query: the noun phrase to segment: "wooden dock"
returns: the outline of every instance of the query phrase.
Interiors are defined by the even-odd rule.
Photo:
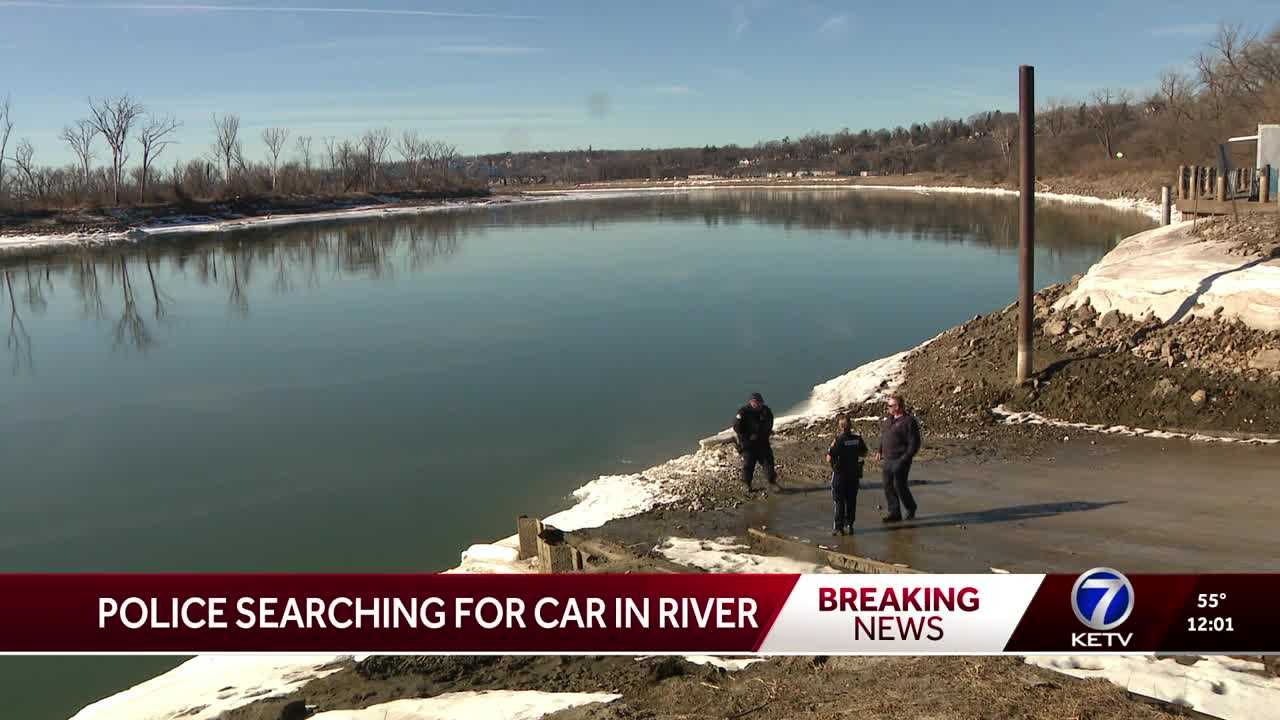
[[[1179,168],[1176,186],[1176,209],[1185,217],[1220,215],[1237,215],[1241,213],[1280,213],[1280,193],[1273,192],[1272,185],[1278,170],[1271,167],[1233,169],[1224,173],[1217,167],[1210,166],[1184,165]]]

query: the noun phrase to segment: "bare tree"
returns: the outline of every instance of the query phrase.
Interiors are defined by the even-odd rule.
[[[97,132],[92,123],[85,119],[81,119],[73,126],[67,126],[63,128],[60,137],[72,150],[78,158],[81,168],[81,180],[84,185],[88,186],[91,163],[95,156],[92,147]]]
[[[376,186],[377,176],[377,169],[383,162],[387,151],[391,143],[391,137],[390,130],[385,127],[368,131],[361,137],[361,145],[368,168],[369,176],[369,190],[373,190]]]
[[[296,148],[301,159],[304,172],[309,176],[311,172],[312,160],[312,136],[298,136],[296,139]]]
[[[13,123],[11,113],[11,99],[7,94],[0,106],[0,198],[4,198],[5,188],[5,161],[8,141],[13,128]]]
[[[289,130],[282,128],[267,128],[262,131],[261,136],[270,156],[271,188],[273,192],[277,190],[278,178],[279,160],[289,136]]]
[[[1087,109],[1087,121],[1108,158],[1114,158],[1114,138],[1115,132],[1128,115],[1128,105],[1131,100],[1131,94],[1124,90],[1104,89],[1093,93]]]
[[[405,130],[396,141],[396,150],[405,162],[409,165],[412,179],[412,185],[416,190],[418,183],[419,167],[424,154],[423,149],[424,142],[419,136],[418,132],[414,130]]]
[[[456,146],[444,141],[434,143],[433,157],[438,168],[446,175],[450,172],[452,165],[457,160],[458,152]]]
[[[171,138],[172,133],[182,124],[170,116],[161,117],[152,116],[144,127],[139,130],[138,142],[142,150],[139,200],[145,203],[147,185],[152,163],[158,158],[165,148],[174,142]]]
[[[112,153],[112,162],[111,177],[113,185],[113,203],[120,204],[120,185],[124,166],[128,158],[127,143],[128,137],[134,125],[144,112],[144,107],[126,94],[116,98],[106,98],[98,102],[90,101],[90,123],[104,138]]]
[[[215,139],[213,147],[214,159],[222,164],[224,169],[224,184],[228,186],[232,183],[232,165],[240,163],[241,153],[241,144],[238,136],[240,124],[240,119],[238,114],[225,114],[220,120],[215,113],[213,119],[215,134]]]
[[[34,153],[34,148],[28,139],[22,138],[16,146],[12,158],[16,169],[22,181],[20,198],[33,198],[37,193],[36,168],[33,161]]]

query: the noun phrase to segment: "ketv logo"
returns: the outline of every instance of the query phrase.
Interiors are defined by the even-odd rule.
[[[1132,584],[1121,572],[1108,568],[1095,568],[1080,575],[1072,588],[1071,597],[1072,608],[1080,622],[1096,632],[1072,633],[1072,646],[1088,648],[1126,648],[1132,639],[1134,633],[1107,632],[1123,624],[1132,613],[1135,595]]]

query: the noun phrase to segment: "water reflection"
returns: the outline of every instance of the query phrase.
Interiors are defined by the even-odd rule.
[[[953,196],[910,193],[762,190],[723,192],[699,192],[506,206],[347,223],[243,230],[230,234],[161,240],[141,248],[85,249],[20,261],[0,262],[9,318],[6,346],[13,375],[36,371],[29,324],[48,312],[49,298],[64,290],[75,294],[82,317],[97,322],[111,320],[110,343],[116,352],[145,352],[156,343],[156,326],[167,322],[178,303],[165,285],[182,287],[180,296],[190,298],[192,286],[219,290],[230,318],[250,318],[255,297],[265,293],[278,297],[322,286],[328,280],[354,276],[390,282],[401,273],[419,273],[459,252],[465,238],[495,226],[561,226],[603,230],[620,223],[655,222],[702,223],[709,227],[757,224],[809,231],[837,231],[851,234],[894,233],[920,242],[973,244],[1012,249],[1017,247],[1017,214],[1013,198],[988,196]],[[1122,216],[1107,208],[1046,204],[1037,209],[1037,244],[1049,256],[1085,253],[1100,255],[1123,235],[1146,228],[1150,222],[1135,214]]]

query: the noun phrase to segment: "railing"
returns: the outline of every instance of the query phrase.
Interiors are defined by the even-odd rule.
[[[1216,215],[1244,212],[1280,212],[1275,183],[1279,170],[1268,165],[1261,168],[1248,168],[1228,169],[1225,173],[1217,166],[1184,165],[1179,167],[1175,191],[1178,210],[1184,215]]]

